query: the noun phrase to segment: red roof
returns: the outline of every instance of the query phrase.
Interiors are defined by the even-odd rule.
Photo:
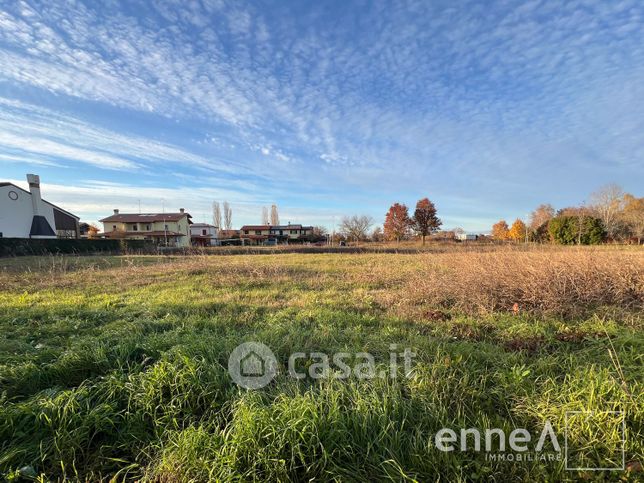
[[[160,221],[178,221],[184,217],[192,218],[190,214],[186,212],[182,213],[165,213],[143,214],[115,214],[98,221],[105,223],[111,222],[132,223],[138,223],[136,222],[144,223]]]
[[[243,231],[248,230],[268,230],[272,227],[269,225],[245,225],[241,227],[242,232]]]

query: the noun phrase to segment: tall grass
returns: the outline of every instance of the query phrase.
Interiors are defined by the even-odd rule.
[[[603,306],[610,306],[624,310],[641,311],[644,307],[644,257],[640,251],[576,250],[536,250],[530,251],[504,250],[445,254],[424,257],[422,270],[411,279],[408,288],[409,299],[415,302],[445,307],[472,314],[518,311],[557,315],[569,317],[586,314]]]

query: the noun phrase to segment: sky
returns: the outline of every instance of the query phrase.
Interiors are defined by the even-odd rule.
[[[541,202],[560,208],[585,202],[592,191],[612,182],[641,197],[644,184],[644,2],[637,0],[537,1],[299,1],[179,0],[32,1],[0,0],[0,179],[26,187],[25,173],[41,175],[43,197],[92,223],[118,208],[123,212],[172,212],[183,206],[197,222],[211,221],[211,201],[231,202],[234,226],[261,222],[261,207],[278,204],[281,222],[333,226],[345,215],[368,214],[381,224],[389,205],[400,201],[412,209],[418,199],[428,197],[435,203],[445,228],[461,227],[472,232],[488,231],[495,220],[523,218]]]

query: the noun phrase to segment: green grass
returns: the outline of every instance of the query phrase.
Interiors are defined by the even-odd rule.
[[[324,480],[343,481],[520,480],[531,481],[588,479],[633,480],[643,477],[634,464],[643,461],[644,421],[644,343],[640,312],[596,309],[580,319],[565,319],[536,313],[469,315],[443,308],[410,306],[405,297],[410,278],[421,275],[423,254],[285,254],[174,258],[154,257],[49,257],[0,261],[0,473],[10,480],[33,474],[40,480],[141,479],[159,481],[289,481]],[[228,355],[240,342],[261,341],[272,349],[283,368],[292,352],[371,352],[383,369],[388,361],[389,344],[412,348],[417,354],[411,376],[394,379],[294,380],[283,371],[266,388],[252,392],[237,387],[227,374]],[[551,421],[560,443],[564,441],[565,412],[596,411],[598,426],[579,418],[570,422],[569,445],[585,466],[615,461],[621,423],[605,411],[623,410],[626,430],[626,462],[636,471],[610,472],[566,471],[563,461],[487,461],[483,452],[439,452],[432,439],[440,428],[478,428],[527,429],[538,437],[546,420]],[[439,316],[422,317],[429,309]]]

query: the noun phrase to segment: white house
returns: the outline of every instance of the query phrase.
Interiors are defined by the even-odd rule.
[[[474,234],[461,233],[457,233],[456,235],[456,239],[462,241],[475,241],[478,239],[478,235]]]
[[[11,238],[79,238],[79,218],[57,206],[42,199],[41,195],[39,175],[28,174],[27,179],[29,186],[29,192],[12,183],[6,182],[0,182],[0,237]]]
[[[214,246],[218,244],[218,227],[210,224],[202,223],[194,223],[190,225],[192,246]]]

